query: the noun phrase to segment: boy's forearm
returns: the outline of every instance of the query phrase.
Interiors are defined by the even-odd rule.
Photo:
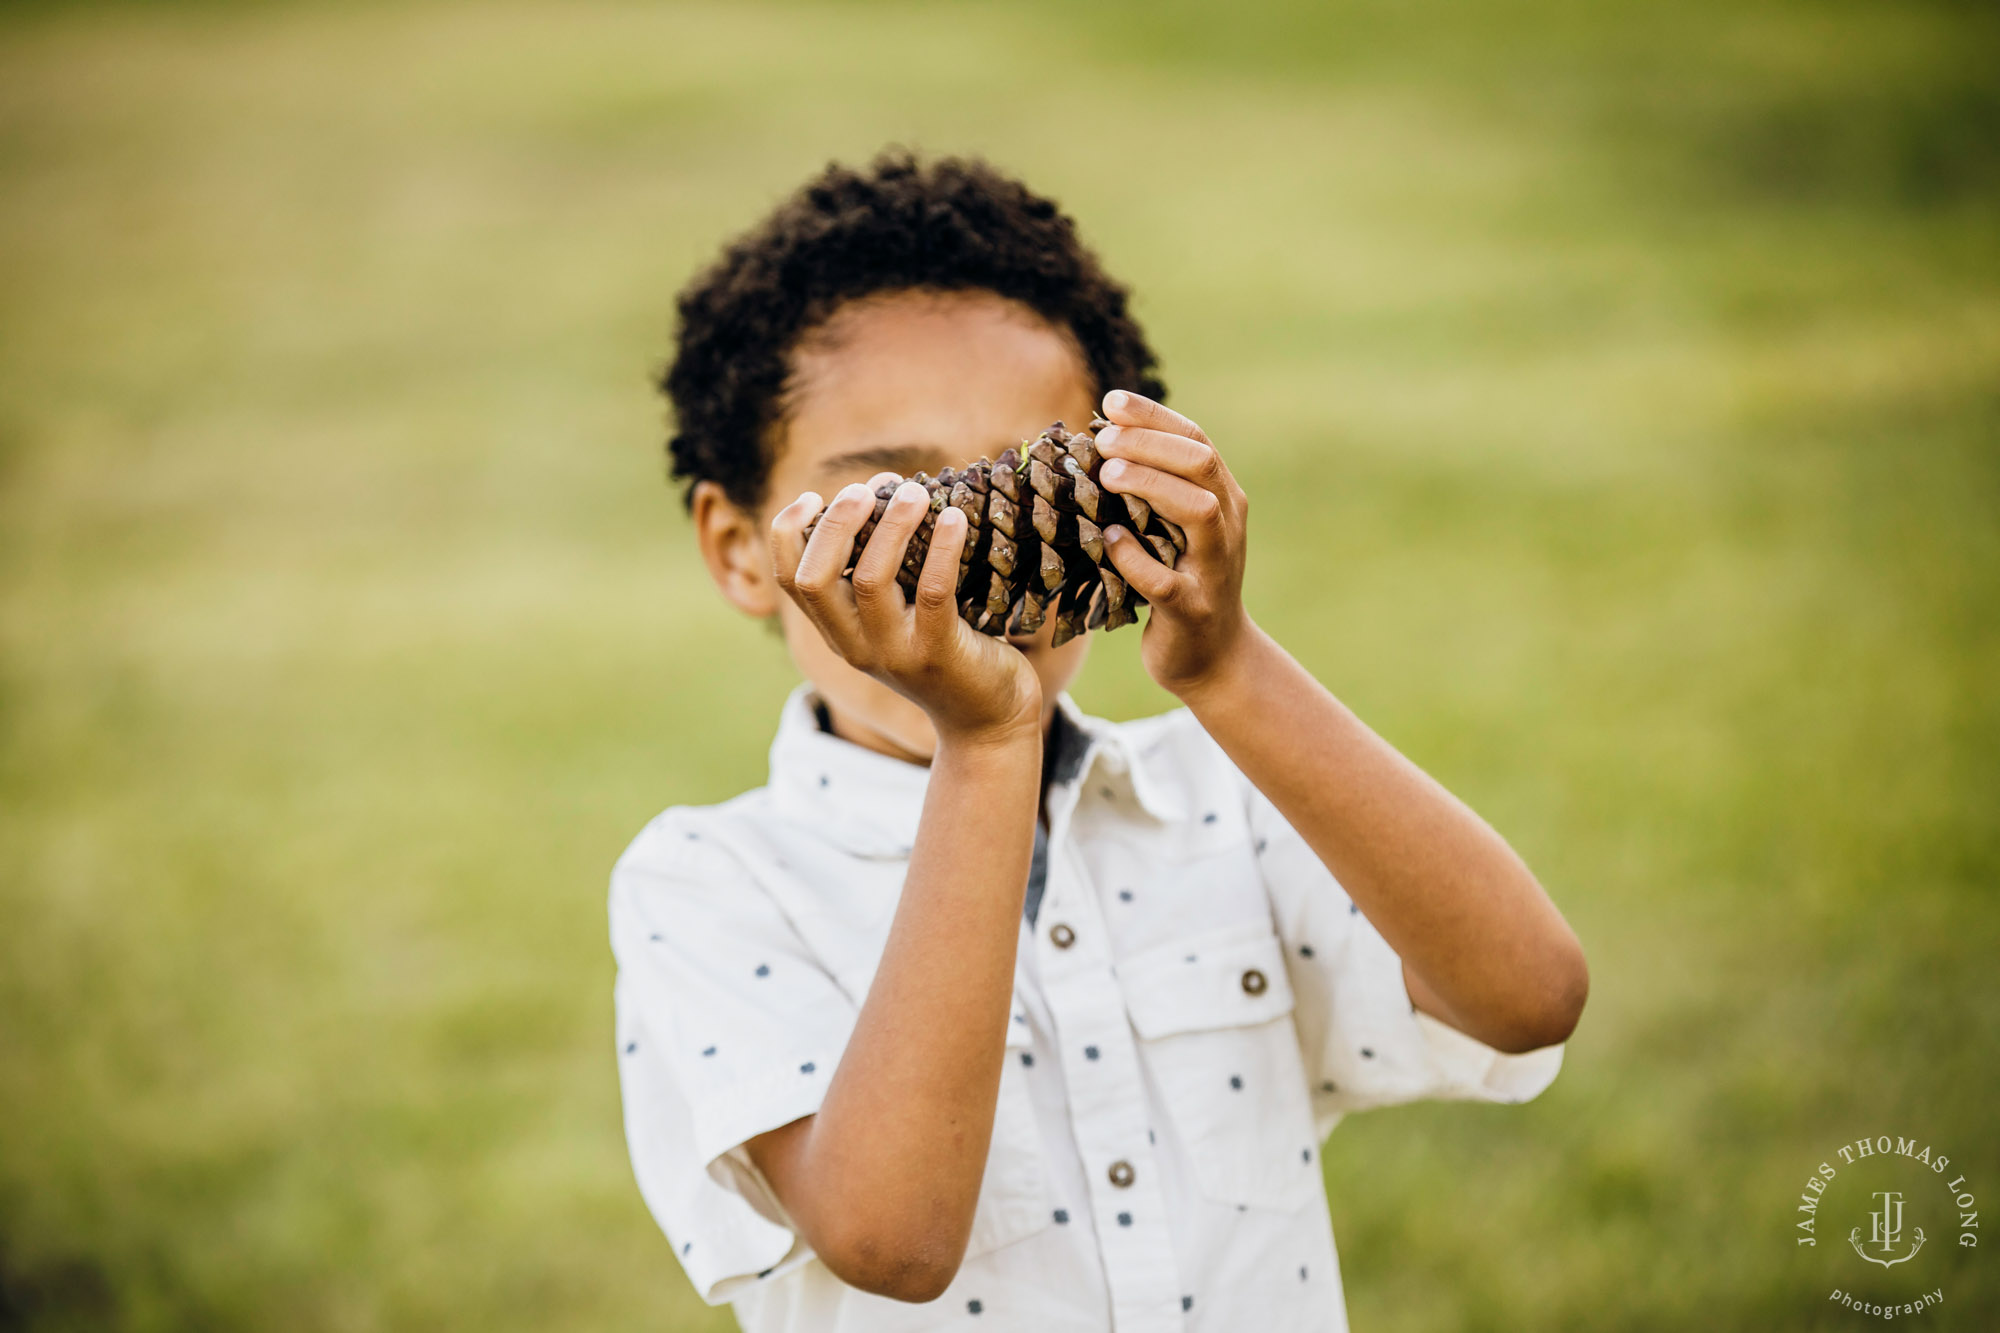
[[[949,1281],[962,1255],[987,1158],[1011,1002],[1017,941],[1039,797],[1041,733],[1029,731],[980,742],[942,742],[935,758],[908,875],[878,970],[822,1107],[793,1148],[774,1162],[778,1192],[830,1267],[849,1283],[906,1299],[927,1299]]]
[[[1403,960],[1415,999],[1437,1017],[1502,1050],[1525,1050],[1565,1039],[1581,1008],[1588,978],[1576,938],[1520,858],[1490,826],[1365,725],[1261,630],[1251,626],[1224,669],[1184,698],[1211,736],[1307,842]]]

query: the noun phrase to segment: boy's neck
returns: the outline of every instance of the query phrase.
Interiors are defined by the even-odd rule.
[[[814,693],[810,699],[819,730],[875,753],[927,767],[932,759],[930,755],[912,750],[884,732],[845,712],[836,713],[822,695]]]
[[[816,691],[809,698],[819,730],[876,753],[928,767],[933,756],[912,751],[886,734],[836,710]],[[1059,710],[1052,704],[1045,705],[1043,724],[1044,745],[1041,786],[1044,800],[1054,775],[1060,749]]]

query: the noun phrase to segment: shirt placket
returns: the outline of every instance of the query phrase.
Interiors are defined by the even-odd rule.
[[[1035,936],[1038,962],[1068,1091],[1072,1132],[1089,1182],[1090,1204],[1112,1305],[1114,1327],[1122,1333],[1139,1333],[1182,1328],[1180,1284],[1136,1045],[1116,976],[1109,929],[1084,862],[1068,833],[1079,783],[1051,790],[1048,878]]]

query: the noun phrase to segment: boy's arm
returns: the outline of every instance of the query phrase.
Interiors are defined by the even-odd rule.
[[[1103,405],[1115,428],[1098,434],[1106,489],[1137,493],[1188,532],[1187,554],[1169,571],[1122,527],[1105,532],[1117,569],[1152,604],[1141,649],[1153,678],[1184,701],[1231,759],[1308,843],[1402,960],[1409,993],[1419,1008],[1499,1050],[1517,1053],[1566,1040],[1588,994],[1588,971],[1577,938],[1521,859],[1489,825],[1359,720],[1247,616],[1240,598],[1248,501],[1199,426],[1136,393],[1112,392]]]
[[[873,497],[859,485],[839,495],[807,544],[799,533],[820,502],[810,494],[779,513],[772,539],[779,581],[846,658],[925,706],[939,737],[908,874],[880,964],[818,1113],[750,1140],[747,1150],[818,1257],[844,1282],[874,1293],[911,1301],[933,1300],[953,1278],[963,1255],[987,1159],[1012,998],[1015,957],[1039,797],[1042,735],[1040,685],[1019,651],[972,632],[958,616],[953,587],[966,525],[954,509],[940,514],[912,608],[906,605],[894,575],[928,498],[918,485],[901,488],[861,555],[850,583],[839,575]]]

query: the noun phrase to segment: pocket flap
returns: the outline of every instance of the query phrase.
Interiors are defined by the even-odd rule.
[[[1185,938],[1124,960],[1118,968],[1132,1025],[1142,1038],[1152,1039],[1182,1032],[1262,1023],[1291,1012],[1294,1002],[1281,943],[1267,921],[1257,921]]]

